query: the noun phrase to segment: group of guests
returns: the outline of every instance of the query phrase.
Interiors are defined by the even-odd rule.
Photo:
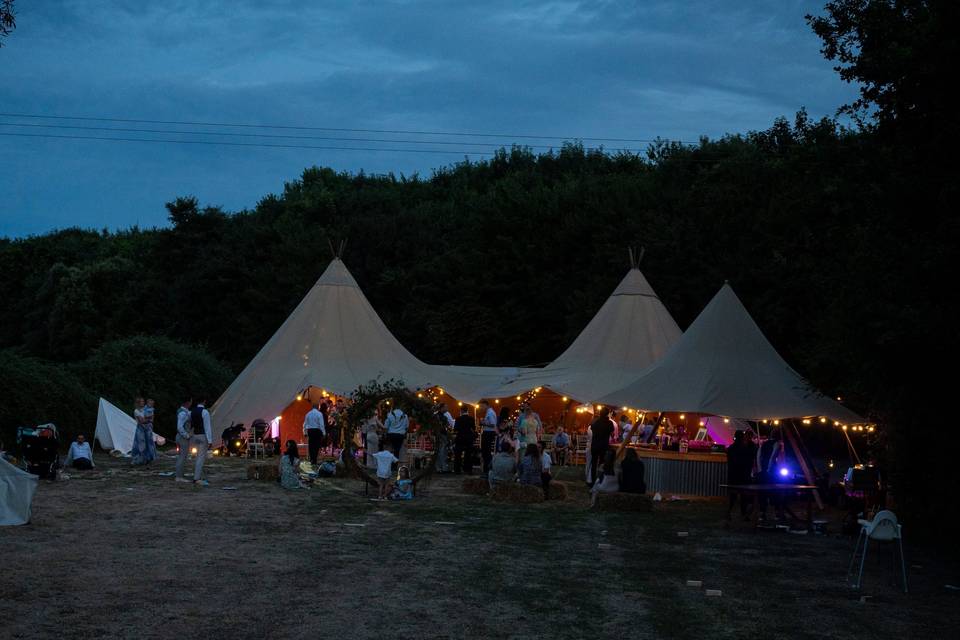
[[[784,459],[785,450],[779,429],[774,429],[760,446],[757,442],[757,434],[751,429],[735,431],[732,444],[727,448],[728,484],[772,484],[778,480],[777,468]],[[730,492],[727,517],[730,518],[738,498],[741,516],[744,520],[748,519],[750,504],[737,492]],[[778,499],[772,502],[779,516],[783,507]],[[761,516],[766,516],[767,500],[760,502]]]
[[[515,482],[525,485],[539,486],[543,489],[545,497],[549,497],[549,487],[552,477],[551,473],[552,459],[543,446],[532,443],[526,445],[522,457],[518,458],[519,449],[515,450],[512,443],[506,440],[492,459],[488,479],[491,489],[500,484],[511,484]]]
[[[303,426],[303,432],[308,444],[308,455],[312,465],[316,465],[320,451],[329,448],[330,455],[336,456],[338,451],[343,448],[341,424],[342,418],[345,407],[343,400],[337,400],[336,404],[324,402],[314,402],[311,409],[305,416]]]
[[[197,402],[191,397],[184,398],[177,410],[176,423],[176,441],[178,452],[175,469],[175,481],[203,486],[210,485],[202,476],[204,463],[213,441],[211,417],[205,406],[205,398],[198,396]],[[136,424],[130,456],[131,465],[149,467],[157,458],[156,439],[153,429],[155,414],[155,403],[153,399],[137,397],[134,403],[134,417]],[[82,433],[71,444],[63,466],[79,470],[89,470],[95,466],[91,447]],[[197,451],[193,472],[189,477],[184,477],[185,462],[192,451]]]

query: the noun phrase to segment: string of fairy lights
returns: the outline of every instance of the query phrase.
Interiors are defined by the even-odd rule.
[[[840,428],[845,433],[869,434],[876,432],[876,426],[870,423],[862,424],[848,424],[822,416],[808,416],[798,420],[803,426],[810,426],[816,423]],[[655,426],[669,425],[669,416],[676,415],[682,425],[686,424],[686,413],[656,412],[623,406],[619,409],[628,415],[634,424],[644,424],[649,415],[658,415],[653,421]],[[467,406],[476,410],[481,405],[458,401],[440,386],[417,391],[417,397],[429,401],[435,405],[445,404],[451,407],[454,401],[457,407]],[[519,418],[522,406],[531,406],[542,394],[544,389],[541,385],[511,397],[517,403],[516,407],[511,407],[508,418],[515,421]],[[574,408],[574,415],[592,414],[603,410],[605,405],[581,403]],[[566,416],[571,404],[576,401],[565,395],[559,397],[563,405],[562,418]],[[748,422],[756,422],[773,427],[780,427],[782,421],[787,419],[774,418]],[[294,399],[298,402],[310,398],[310,386],[298,392]],[[321,387],[320,392],[321,398],[336,401],[337,396]],[[490,406],[497,407],[506,406],[507,399],[493,398]],[[698,428],[707,428],[707,418],[701,415],[698,421]],[[731,417],[717,416],[728,426],[731,422]],[[386,399],[385,404],[390,405],[390,401]],[[283,417],[277,416],[277,421]],[[842,399],[837,397],[838,402]]]

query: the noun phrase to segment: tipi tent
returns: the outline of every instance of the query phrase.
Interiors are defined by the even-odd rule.
[[[0,526],[25,524],[30,521],[33,496],[37,488],[38,477],[28,473],[7,462],[4,458],[0,457]]]
[[[596,314],[574,341],[557,359],[542,369],[523,372],[514,380],[494,392],[497,397],[511,396],[529,389],[542,386],[584,402],[594,402],[602,396],[626,385],[665,354],[681,335],[681,330],[640,270],[634,266],[627,274]]]
[[[321,388],[338,395],[347,395],[361,385],[377,379],[402,381],[409,389],[422,389],[437,386],[463,401],[475,402],[489,389],[501,384],[518,370],[514,368],[457,367],[428,365],[418,359],[399,343],[380,319],[341,260],[335,257],[316,283],[277,331],[211,408],[216,438],[222,428],[234,422],[248,423],[257,418],[271,419],[290,403],[299,392],[309,387]]]
[[[674,346],[661,360],[624,388],[599,398],[600,402],[638,407],[654,411],[699,413],[752,420],[813,416],[824,416],[842,423],[863,421],[858,416],[843,406],[809,387],[806,381],[785,362],[767,340],[729,285],[725,284]]]
[[[106,450],[116,450],[125,455],[132,450],[136,428],[136,420],[105,399],[100,397],[99,401],[98,414],[94,439],[99,442],[102,448]],[[154,433],[154,439],[157,444],[164,444],[166,439]]]

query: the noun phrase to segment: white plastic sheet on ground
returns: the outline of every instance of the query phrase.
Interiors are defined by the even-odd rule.
[[[17,525],[25,524],[30,521],[31,515],[32,500],[37,488],[38,477],[22,470],[11,464],[4,459],[0,457],[0,526]]]

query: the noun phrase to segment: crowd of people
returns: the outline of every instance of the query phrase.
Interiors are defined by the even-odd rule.
[[[491,487],[510,482],[541,487],[548,495],[553,465],[566,466],[574,444],[570,436],[560,425],[550,437],[545,437],[543,421],[530,404],[523,403],[515,414],[508,405],[496,412],[489,401],[483,400],[478,404],[479,425],[470,406],[462,406],[456,419],[443,403],[436,408],[440,428],[436,443],[436,469],[441,473],[472,474],[478,462]],[[411,420],[399,406],[371,412],[361,425],[359,436],[363,462],[379,479],[378,499],[410,499],[414,493],[404,449]],[[599,409],[588,429],[586,480],[595,493],[614,490],[634,492],[643,490],[643,464],[629,448],[619,465],[612,447],[633,428],[625,412],[616,419],[614,412]],[[287,440],[279,462],[279,482],[286,490],[306,487],[315,476],[320,453],[326,449],[334,457],[343,450],[342,418],[345,407],[342,399],[335,403],[315,402],[305,416],[302,427],[312,474],[304,474],[297,441]],[[177,455],[174,476],[176,482],[208,486],[202,470],[213,441],[211,418],[203,397],[184,398],[176,412]],[[154,435],[155,407],[154,399],[137,397],[134,404],[136,427],[130,457],[131,466],[149,466],[158,458]],[[71,445],[65,464],[79,470],[94,468],[92,450],[82,434]],[[195,454],[192,473],[184,474],[189,455]],[[737,459],[737,448],[731,458]]]

